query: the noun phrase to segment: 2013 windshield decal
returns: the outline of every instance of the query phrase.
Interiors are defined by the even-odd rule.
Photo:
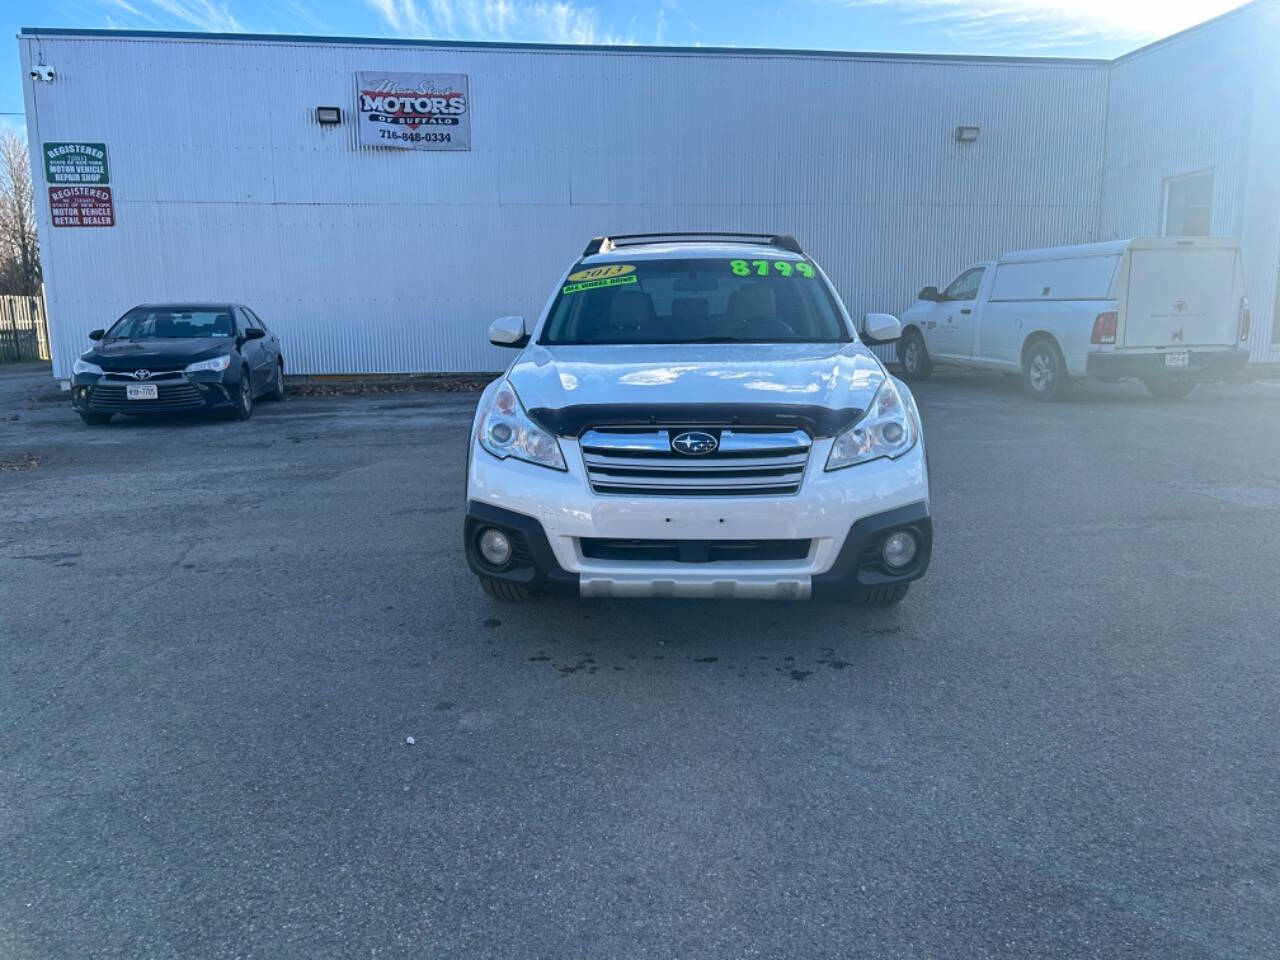
[[[796,273],[807,278],[812,278],[816,275],[812,265],[804,262],[776,261],[771,264],[765,260],[750,260],[735,259],[729,261],[731,270],[734,275],[745,277],[753,274],[763,277],[767,277],[771,271],[785,277],[789,277]]]

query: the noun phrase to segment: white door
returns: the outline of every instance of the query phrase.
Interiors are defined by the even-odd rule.
[[[937,335],[930,343],[930,353],[939,357],[970,358],[973,354],[974,313],[978,302],[978,295],[985,273],[985,267],[977,266],[964,270],[941,294],[936,315],[937,327],[932,332]]]

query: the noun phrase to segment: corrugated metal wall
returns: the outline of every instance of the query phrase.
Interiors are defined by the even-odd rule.
[[[1241,238],[1247,290],[1255,319],[1249,344],[1253,360],[1280,360],[1280,344],[1272,344],[1277,265],[1280,255],[1280,70],[1275,41],[1280,35],[1280,6],[1260,3],[1120,60],[1112,67],[1107,115],[1107,146],[1099,232],[1104,239],[1161,234],[1166,178],[1209,169],[1213,171],[1213,234]]]
[[[144,300],[223,298],[246,301],[282,332],[294,372],[445,371],[501,368],[508,356],[485,342],[486,324],[501,313],[537,315],[560,272],[594,233],[658,230],[772,230],[793,233],[828,271],[853,313],[906,308],[921,285],[944,282],[966,264],[1010,248],[1092,240],[1098,217],[1108,70],[1099,64],[968,62],[810,56],[490,49],[236,40],[23,36],[23,76],[38,52],[58,72],[55,84],[26,84],[30,140],[107,142],[118,225],[110,229],[50,228],[45,190],[37,191],[56,375],[66,376],[89,331]],[[464,154],[358,148],[353,123],[326,131],[312,120],[316,105],[355,106],[354,73],[361,70],[465,72],[469,75],[474,149]],[[958,124],[982,126],[977,144],[955,143]]]

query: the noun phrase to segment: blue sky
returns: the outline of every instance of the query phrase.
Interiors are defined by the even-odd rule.
[[[1111,57],[1241,5],[1241,0],[786,0],[777,3],[766,0],[1,0],[0,32],[13,38],[22,26],[120,28],[530,41],[806,48],[902,52]],[[0,122],[22,126],[22,90],[16,42],[11,39],[0,51]]]

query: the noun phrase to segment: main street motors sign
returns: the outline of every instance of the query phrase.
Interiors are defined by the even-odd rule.
[[[361,72],[356,74],[359,127],[359,142],[363,145],[422,150],[469,150],[471,145],[470,116],[467,74],[382,73]]]
[[[101,185],[110,183],[106,146],[102,143],[68,142],[46,142],[42,144],[46,183],[51,186],[79,184]]]

